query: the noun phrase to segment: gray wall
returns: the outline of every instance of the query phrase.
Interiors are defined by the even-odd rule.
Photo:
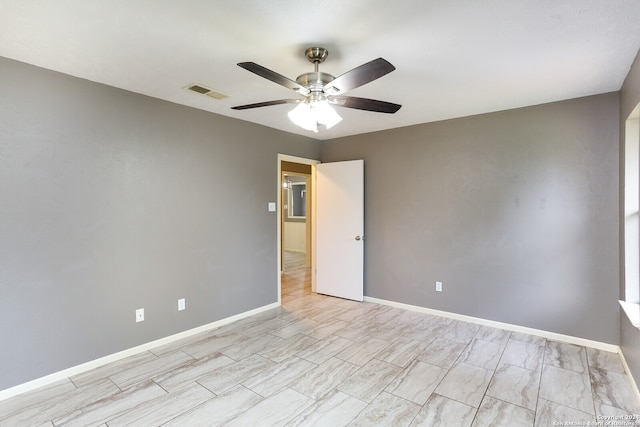
[[[277,152],[318,159],[321,143],[310,139],[180,106],[0,58],[0,338],[0,390],[106,355],[277,301],[276,215],[267,211],[267,203],[277,199]],[[134,310],[145,307],[146,321],[134,323]],[[177,313],[177,298],[186,298],[187,311]]]
[[[617,344],[621,338],[628,362],[640,374],[640,334],[623,323],[621,333],[619,313],[618,198],[619,95],[610,94],[345,138],[323,143],[62,75],[10,60],[0,58],[0,337],[0,389],[276,301],[276,217],[265,206],[277,198],[277,152],[329,161],[365,158],[366,214],[365,295]],[[640,67],[637,60],[620,97],[623,111],[640,100]],[[144,306],[147,320],[136,325],[133,310]],[[187,298],[187,311],[176,312],[176,299]],[[444,281],[444,293],[434,293],[434,280]],[[233,208],[222,203],[234,199]]]
[[[624,135],[625,121],[635,107],[640,101],[640,54],[639,52],[620,92],[620,127],[621,131],[620,146],[620,152],[622,157],[624,154]],[[621,345],[625,358],[636,381],[640,381],[640,331],[632,325],[621,309],[620,324],[621,322]],[[621,271],[621,278],[620,299],[624,299],[624,256],[620,258]],[[621,185],[621,204],[620,210],[622,215],[624,215],[624,209],[622,199],[624,193],[624,189]],[[621,166],[621,182],[624,182],[624,168]],[[625,221],[621,215],[620,221]],[[621,236],[624,236],[622,229]],[[621,241],[621,249],[623,244]],[[620,164],[623,166],[624,162]]]
[[[365,163],[365,296],[374,297],[615,344],[619,343],[618,168],[618,93],[597,96],[338,139],[327,142],[322,151],[323,162],[363,158]],[[433,291],[436,279],[444,282],[444,293]]]

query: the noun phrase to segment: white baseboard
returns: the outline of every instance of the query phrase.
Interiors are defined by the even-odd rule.
[[[281,304],[276,302],[271,304],[172,335],[94,360],[6,389],[0,391],[0,401],[53,383],[128,357],[196,334],[222,326],[247,317],[278,307]],[[363,301],[410,310],[497,328],[538,336],[549,339],[594,348],[605,351],[619,353],[627,374],[631,380],[635,392],[640,400],[640,392],[623,355],[619,346],[561,334],[469,316],[418,306],[365,296]]]
[[[538,336],[549,339],[578,345],[590,347],[605,351],[617,353],[621,353],[620,347],[616,345],[560,334],[552,332],[505,323],[464,315],[412,305],[370,297],[364,297],[364,301],[420,312],[486,326],[488,326]]]
[[[4,390],[0,390],[0,401],[53,383],[85,372],[139,353],[203,332],[228,324],[233,322],[280,306],[279,302],[267,305],[223,319],[182,332],[109,355],[60,371],[51,374]]]

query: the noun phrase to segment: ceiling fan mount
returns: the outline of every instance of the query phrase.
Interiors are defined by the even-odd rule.
[[[307,88],[312,94],[315,93],[315,97],[318,98],[318,94],[327,84],[336,78],[330,74],[319,72],[319,64],[325,61],[328,55],[328,50],[321,47],[311,47],[306,50],[305,54],[308,60],[314,64],[314,72],[303,73],[296,78],[296,82],[302,86]]]
[[[353,69],[337,77],[319,71],[319,64],[325,61],[328,56],[328,50],[321,47],[311,47],[305,50],[305,55],[310,62],[314,64],[314,71],[300,74],[295,81],[253,62],[242,62],[237,65],[275,83],[292,90],[304,98],[301,99],[284,99],[237,106],[231,109],[240,110],[284,104],[304,104],[315,109],[318,102],[327,106],[321,106],[325,111],[329,104],[335,105],[346,108],[393,114],[400,109],[402,105],[372,99],[346,96],[342,96],[345,92],[364,85],[393,71],[395,67],[383,58],[378,58]]]
[[[328,50],[324,48],[320,47],[310,47],[304,52],[308,60],[313,63],[316,64],[324,62],[328,55]]]

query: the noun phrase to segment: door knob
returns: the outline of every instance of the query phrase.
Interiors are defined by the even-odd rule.
[[[364,240],[364,236],[356,236],[355,239],[357,241]]]

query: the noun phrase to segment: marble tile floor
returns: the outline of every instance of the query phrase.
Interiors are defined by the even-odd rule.
[[[282,306],[236,322],[131,357],[0,402],[0,426],[332,426],[549,426],[617,418],[624,421],[640,412],[640,406],[618,355],[537,337],[371,303],[360,303],[310,293],[309,271],[301,264],[285,270],[282,280]]]

